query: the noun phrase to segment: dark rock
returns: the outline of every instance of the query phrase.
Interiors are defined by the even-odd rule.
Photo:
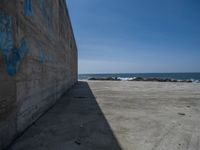
[[[127,80],[130,81],[142,81],[157,82],[181,82],[190,83],[193,81],[191,80],[180,80],[165,78],[167,79],[162,78],[150,77],[151,78],[136,77],[131,80]],[[92,78],[87,79],[90,80],[96,80],[111,81],[120,81],[122,80],[117,77],[102,77],[96,78],[92,77]]]
[[[90,78],[87,80],[97,80],[110,81],[122,81],[116,77],[107,77],[105,78]]]
[[[144,78],[140,77],[137,77],[132,80],[133,81],[144,81]]]
[[[178,82],[178,80],[172,79],[171,82]]]

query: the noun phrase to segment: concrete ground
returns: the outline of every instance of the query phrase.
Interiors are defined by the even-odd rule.
[[[170,83],[148,82],[104,81],[81,81],[71,90],[50,110],[44,115],[19,138],[10,148],[10,150],[200,150],[200,84],[190,83]]]

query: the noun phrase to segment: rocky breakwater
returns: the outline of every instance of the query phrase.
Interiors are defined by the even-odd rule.
[[[179,80],[175,79],[163,78],[147,78],[139,77],[135,77],[133,78],[129,78],[125,80],[126,81],[144,81],[148,82],[146,81],[151,82],[181,82],[190,83],[194,81],[190,80]],[[103,77],[95,78],[97,77],[93,77],[88,79],[89,80],[98,80],[102,81],[100,80],[105,81],[122,81],[122,80],[124,81],[122,78],[116,77]]]
[[[97,78],[93,77],[88,79],[89,80],[98,80],[102,81],[100,80],[105,81],[120,81],[122,80],[117,77],[101,77]]]

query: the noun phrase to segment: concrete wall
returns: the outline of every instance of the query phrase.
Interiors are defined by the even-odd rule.
[[[63,93],[77,81],[77,49],[70,21],[64,0],[0,0],[0,149],[4,148],[25,129],[32,123],[43,113],[58,100]]]

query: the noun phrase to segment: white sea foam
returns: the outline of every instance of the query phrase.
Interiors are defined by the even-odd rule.
[[[190,80],[194,83],[200,83],[200,81],[199,80],[191,79]]]
[[[123,81],[129,81],[135,79],[137,77],[125,77],[127,78],[123,77],[119,77],[117,78]]]

